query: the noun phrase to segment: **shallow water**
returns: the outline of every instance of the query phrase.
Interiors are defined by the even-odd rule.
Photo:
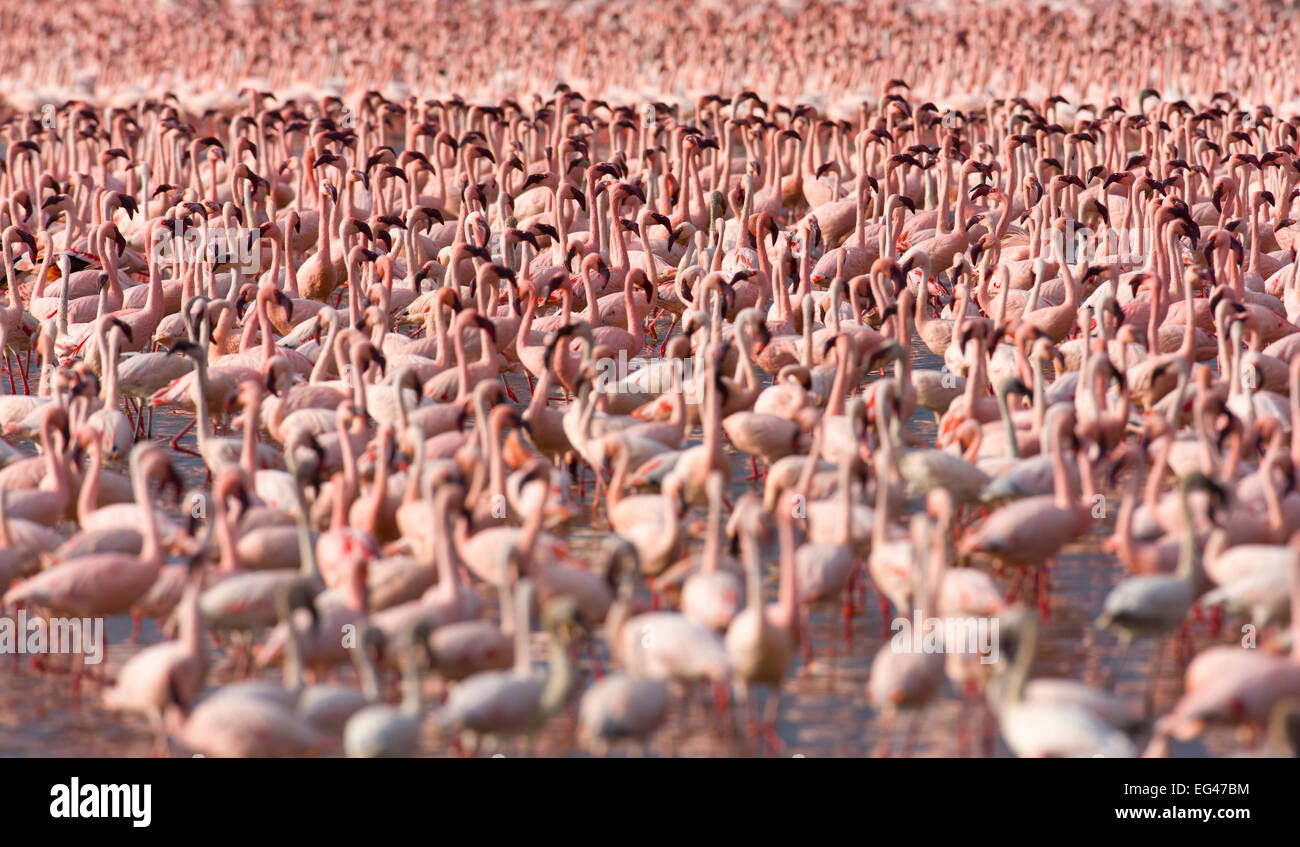
[[[884,641],[885,624],[873,592],[855,610],[850,641],[844,641],[839,611],[812,613],[813,661],[806,665],[796,656],[783,689],[779,731],[786,755],[825,756],[917,755],[922,756],[1007,756],[1008,752],[997,737],[996,722],[979,697],[968,698],[948,684],[924,710],[890,721],[868,706],[865,690],[872,659]],[[1122,649],[1111,634],[1097,632],[1092,625],[1107,591],[1125,574],[1114,558],[1101,552],[1101,543],[1113,525],[1113,509],[1088,534],[1065,549],[1050,573],[1050,615],[1043,629],[1033,676],[1068,676],[1114,690],[1138,705],[1142,702],[1153,667],[1154,645],[1145,643]],[[79,705],[70,701],[68,676],[57,671],[40,673],[28,666],[28,657],[0,657],[0,756],[149,756],[154,738],[144,718],[107,711],[100,704],[101,683],[86,681]],[[743,719],[721,717],[702,697],[676,700],[668,726],[650,747],[651,754],[703,756],[773,754],[744,742]],[[574,733],[576,700],[567,712],[548,723],[533,742],[506,742],[503,754],[569,755],[578,752]],[[1212,642],[1203,624],[1190,627],[1190,642],[1179,662],[1168,644],[1156,686],[1156,712],[1167,709],[1179,695],[1185,659]],[[155,623],[146,620],[139,644],[129,644],[130,618],[107,620],[108,658],[94,672],[111,678],[130,655],[163,637]],[[1200,742],[1174,747],[1175,755],[1222,755],[1239,747],[1233,733],[1216,730]],[[593,549],[604,531],[593,529],[589,499],[569,537],[578,556]],[[190,416],[159,411],[154,418],[154,438],[165,442],[187,422]],[[199,459],[178,454],[175,462],[191,488],[203,487],[206,474]],[[750,488],[748,458],[735,456],[730,501]],[[215,648],[209,684],[228,682],[234,677],[228,654]],[[934,438],[934,420],[924,409],[907,425],[926,440]],[[448,743],[437,737],[431,721],[426,726],[426,748],[432,755],[449,755]],[[942,362],[917,344],[913,358],[915,367],[939,369]],[[528,388],[522,376],[512,375],[509,382],[516,395],[526,403]],[[774,598],[776,558],[774,549],[764,557]],[[585,655],[580,660],[586,685],[595,670]],[[704,509],[696,507],[687,519],[702,528]],[[535,635],[533,657],[540,662],[545,653],[539,636]],[[438,696],[437,681],[426,680],[426,693],[431,701]],[[1012,574],[995,577],[1004,591],[1010,588]],[[692,556],[702,547],[702,532],[691,540]],[[1229,620],[1220,642],[1237,631]],[[355,679],[351,667],[340,671],[342,679]],[[1107,500],[1117,506],[1120,497],[1113,490]],[[265,671],[267,678],[279,678],[279,669]],[[489,597],[485,607],[495,612],[496,600]],[[193,447],[192,433],[181,444]]]

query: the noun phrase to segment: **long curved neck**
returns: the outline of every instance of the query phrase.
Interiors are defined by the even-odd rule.
[[[628,254],[625,233],[619,214],[619,209],[622,204],[621,198],[616,198],[611,203],[611,212],[612,218],[611,225],[612,245],[610,267],[628,269],[630,266],[630,258]],[[563,262],[559,261],[556,266],[562,266]]]
[[[1069,509],[1074,506],[1074,498],[1070,485],[1061,431],[1057,430],[1052,441],[1051,459],[1054,479],[1054,497],[1057,507]]]
[[[583,319],[594,329],[600,326],[600,313],[597,295],[589,270],[585,267],[581,267],[579,273],[587,302],[582,315]],[[531,314],[528,321],[531,328]]]
[[[244,439],[241,451],[241,465],[251,478],[255,475],[258,469],[258,431],[260,424],[260,412],[262,401],[260,392],[254,392],[248,401],[244,411]]]
[[[161,566],[163,559],[161,543],[158,532],[155,514],[150,502],[148,483],[142,469],[137,464],[132,473],[132,483],[134,498],[143,522],[143,544],[139,557],[141,562],[157,567]]]
[[[117,333],[111,333],[106,341],[105,349],[107,356],[101,358],[101,369],[104,373],[103,405],[105,409],[117,409],[119,394],[119,364],[120,342]]]
[[[47,241],[45,245],[45,253],[40,264],[28,299],[27,308],[30,313],[35,302],[39,297],[43,296],[49,269],[52,260],[53,246]]]
[[[469,393],[469,372],[463,335],[464,327],[456,325],[451,339],[455,355],[458,383],[458,399],[464,399]]]
[[[758,626],[760,632],[766,627],[767,619],[763,594],[762,577],[756,548],[757,540],[752,537],[752,531],[746,529],[742,536],[742,540],[746,581],[746,607],[755,610]]]
[[[83,479],[78,499],[77,508],[78,520],[84,524],[87,518],[97,509],[99,485],[102,471],[102,453],[97,444],[92,446],[90,456],[90,464]],[[0,531],[0,543],[9,544],[10,542],[3,537],[4,533]]]
[[[1031,622],[1021,634],[1020,639],[1020,644],[1003,693],[1004,702],[1013,704],[1021,701],[1024,689],[1037,649],[1037,641],[1038,635],[1036,623]]]
[[[379,458],[366,507],[368,519],[372,528],[377,525],[387,499],[389,468],[388,454],[390,445],[390,438],[382,435],[379,441]]]
[[[236,572],[241,568],[237,551],[236,532],[233,519],[229,513],[224,496],[215,496],[214,501],[215,525],[219,554],[219,568],[222,572],[229,573]]]
[[[632,273],[625,275],[623,296],[625,309],[626,327],[629,332],[633,332],[639,321],[636,311],[636,307],[632,283]]]
[[[529,648],[530,632],[530,616],[532,597],[531,584],[517,584],[514,593],[514,672],[516,676],[525,677],[531,675],[531,660]]]
[[[366,367],[363,369],[360,348],[354,344],[350,350],[351,366],[351,375],[354,401],[364,418],[368,410],[367,403],[367,392],[365,374]]]
[[[332,245],[332,238],[331,205],[328,194],[324,189],[323,182],[318,190],[318,226],[317,241],[319,260],[323,265],[328,263],[331,259]]]
[[[1198,548],[1195,530],[1196,525],[1191,508],[1186,484],[1180,490],[1180,503],[1184,524],[1184,529],[1181,540],[1179,559],[1176,574],[1182,581],[1191,581],[1196,577]]]
[[[709,495],[709,508],[704,551],[700,563],[700,570],[708,574],[718,570],[720,563],[720,557],[722,533],[722,497],[720,492],[711,488]]]
[[[577,681],[575,669],[567,647],[553,630],[548,637],[548,666],[545,683],[539,702],[541,716],[546,717],[559,712],[564,706]]]
[[[206,356],[200,355],[195,357],[195,369],[196,377],[194,389],[195,393],[196,421],[196,437],[198,441],[201,453],[205,452],[204,448],[212,436],[211,423],[208,412],[207,393],[207,385],[208,381]]]
[[[1016,431],[1009,408],[1009,403],[1006,391],[999,390],[996,395],[999,413],[1007,442],[1006,451],[1008,458],[1015,459],[1021,458]]]
[[[798,612],[797,608],[798,576],[795,561],[793,529],[792,520],[787,509],[783,514],[779,530],[781,551],[777,611],[779,620],[784,628],[798,637]]]
[[[326,352],[335,350],[336,339],[338,331],[338,319],[336,318],[330,321],[325,340],[314,364],[309,379],[309,383],[317,383],[323,380],[325,375],[326,365],[330,357]]]
[[[710,383],[708,387],[707,421],[704,432],[704,445],[709,458],[709,467],[713,467],[714,462],[722,459],[722,451],[720,443],[721,418],[720,399],[714,370],[711,366],[708,370],[708,378]]]
[[[266,362],[275,355],[276,347],[269,317],[265,297],[258,296],[256,304],[256,317],[261,335],[261,341],[262,363]]]
[[[851,345],[843,345],[836,353],[836,363],[829,402],[825,412],[826,415],[843,415],[846,407],[847,382],[852,358]],[[841,355],[847,347],[851,351],[846,355]]]

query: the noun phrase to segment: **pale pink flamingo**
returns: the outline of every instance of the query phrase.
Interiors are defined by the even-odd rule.
[[[799,591],[798,578],[792,547],[793,518],[789,510],[781,510],[778,519],[783,538],[778,603],[771,605],[764,599],[757,538],[760,508],[755,498],[737,505],[744,510],[740,519],[742,553],[746,574],[746,606],[734,617],[727,630],[725,640],[727,654],[739,688],[740,698],[750,712],[748,731],[753,738],[761,732],[770,751],[777,754],[785,748],[776,730],[781,700],[781,686],[800,640],[797,600]],[[759,686],[768,689],[764,720],[754,718],[755,704],[751,698]]]

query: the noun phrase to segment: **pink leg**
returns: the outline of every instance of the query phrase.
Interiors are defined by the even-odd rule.
[[[746,691],[744,699],[746,724],[746,738],[749,749],[753,754],[757,755],[758,741],[762,733],[762,728],[754,699],[754,691]]]
[[[810,632],[810,614],[807,606],[801,605],[798,613],[801,619],[801,627],[803,635],[801,639],[801,649],[803,664],[800,675],[805,675],[810,671],[813,658],[812,640]]]
[[[600,681],[605,676],[604,669],[594,645],[589,638],[587,641],[587,654],[592,666],[593,676],[596,681]]]
[[[599,471],[593,469],[596,484],[594,488],[593,495],[592,511],[593,521],[597,520],[598,514],[598,509],[601,498],[601,494],[605,487],[604,480]]]
[[[971,753],[971,737],[972,699],[969,694],[969,685],[967,691],[963,695],[961,709],[958,720],[958,728],[956,737],[957,751],[957,758],[969,758]]]
[[[122,409],[123,413],[127,418],[131,426],[133,433],[133,437],[138,436],[139,418],[133,414],[133,408],[129,398],[123,398],[122,403]]]
[[[659,354],[662,358],[666,352],[666,347],[677,324],[680,316],[675,314],[667,332],[664,336],[662,345],[661,345]]]
[[[1036,597],[1041,621],[1045,624],[1049,623],[1050,613],[1050,595],[1049,591],[1050,581],[1050,561],[1038,569],[1035,574]]]
[[[731,695],[729,687],[724,683],[715,681],[710,684],[713,703],[715,711],[720,721],[725,723],[729,712]]]
[[[852,619],[855,612],[855,598],[860,577],[858,568],[855,562],[844,592],[843,601],[843,625],[844,629],[843,636],[847,645],[852,639]]]
[[[25,363],[20,372],[23,385],[23,392],[26,396],[31,394],[30,387],[28,380],[27,367]],[[21,356],[15,356],[15,361],[21,361]]]
[[[183,437],[195,426],[196,419],[192,419],[189,423],[174,436],[169,443],[169,447],[174,451],[186,455],[199,456],[200,454],[187,448],[180,446],[179,441]]]
[[[891,709],[885,717],[884,725],[880,729],[880,736],[877,746],[876,758],[888,758],[892,756],[892,740],[896,719],[896,712]]]
[[[519,402],[517,398],[510,387],[505,373],[503,371],[500,375],[501,381],[508,396],[513,403],[517,403]]]
[[[656,309],[655,313],[650,317],[644,329],[648,332],[650,339],[655,342],[659,341],[659,338],[655,328],[659,315],[663,312],[662,307]]]
[[[833,613],[833,608],[829,608],[826,617],[826,626],[827,654],[828,658],[832,658],[836,655],[835,632],[835,621]]]
[[[909,716],[902,749],[899,755],[904,758],[911,756],[912,752],[915,748],[919,733],[920,715],[918,710]]]
[[[1017,568],[1012,586],[1005,599],[1006,603],[1012,603],[1017,599],[1021,590],[1025,576],[1025,572],[1023,568]]]
[[[769,754],[775,756],[782,756],[785,751],[785,745],[777,730],[777,720],[780,709],[780,694],[779,689],[773,689],[768,695],[769,701],[763,705],[768,714],[764,725],[763,740]]]
[[[71,701],[73,706],[76,707],[80,705],[80,687],[82,672],[82,668],[84,657],[81,653],[73,657],[73,666],[71,672]]]

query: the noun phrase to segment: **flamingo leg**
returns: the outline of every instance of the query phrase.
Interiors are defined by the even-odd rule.
[[[1211,638],[1217,639],[1221,632],[1224,618],[1224,612],[1222,606],[1217,606],[1211,610],[1210,615],[1209,634]]]
[[[71,688],[70,690],[71,702],[74,707],[79,707],[80,703],[80,695],[81,681],[84,659],[84,654],[79,652],[74,656],[71,672]]]
[[[833,606],[828,609],[826,617],[826,624],[827,642],[826,649],[828,659],[832,659],[836,654],[835,636],[836,632],[835,620],[834,615],[830,613],[833,609]]]
[[[649,319],[647,329],[652,341],[658,342],[660,340],[655,328],[658,319],[663,311],[662,307],[658,307],[653,315]]]
[[[130,398],[124,397],[122,401],[122,409],[123,413],[127,418],[132,430],[133,438],[138,437],[139,425],[140,419],[133,412],[133,407]]]
[[[198,452],[183,447],[179,444],[180,440],[195,426],[196,421],[192,419],[169,441],[169,447],[175,452],[186,455],[199,456]]]
[[[995,715],[985,702],[982,709],[983,715],[983,753],[986,758],[993,758],[995,751]]]
[[[502,371],[500,378],[507,395],[512,403],[519,403],[518,399],[514,394],[507,379],[507,375]]]
[[[593,467],[593,472],[596,483],[593,498],[592,510],[593,520],[595,520],[598,514],[598,507],[601,499],[602,491],[608,499],[607,487],[605,482],[601,473]]]
[[[1152,669],[1148,679],[1148,684],[1144,701],[1145,713],[1147,717],[1155,716],[1156,712],[1159,679],[1163,669],[1165,649],[1167,645],[1166,639],[1161,638],[1156,641],[1153,651]]]
[[[20,374],[23,385],[23,393],[30,396],[31,392],[28,377],[28,369],[30,362],[30,350],[28,353],[28,359],[20,370]],[[15,361],[21,361],[21,356],[17,355],[15,357]]]
[[[902,748],[899,755],[904,758],[910,757],[919,737],[920,721],[920,712],[918,710],[909,715]]]
[[[973,695],[974,684],[968,681],[963,690],[961,708],[958,719],[956,739],[957,751],[957,758],[969,758],[971,754],[972,729],[971,722],[974,715],[974,709],[975,699]]]
[[[737,698],[739,703],[743,704],[743,709],[745,720],[746,751],[750,753],[756,753],[761,730],[753,695],[747,682],[741,681],[737,690]]]
[[[170,745],[164,717],[161,712],[154,713],[150,712],[149,720],[154,733],[154,743],[150,756],[161,758],[170,756]]]
[[[1045,564],[1035,571],[1035,590],[1040,618],[1043,624],[1047,624],[1050,617],[1049,579],[1050,571],[1050,562]]]
[[[604,670],[594,643],[588,638],[586,648],[588,657],[592,667],[592,670],[595,681],[600,681],[605,675]]]
[[[888,711],[884,721],[884,725],[880,729],[880,736],[878,740],[876,758],[888,758],[892,757],[892,743],[897,715],[896,710],[891,708]]]
[[[798,613],[800,617],[800,625],[803,636],[800,640],[801,646],[802,666],[800,670],[800,676],[807,676],[810,672],[813,659],[812,638],[810,637],[811,617],[808,607],[801,604]]]
[[[729,687],[725,684],[714,680],[710,685],[714,709],[721,725],[725,725],[730,712],[730,706],[731,692]]]
[[[777,756],[783,755],[785,751],[785,745],[778,732],[777,723],[780,715],[781,699],[780,687],[772,689],[763,708],[766,713],[763,737],[764,742],[770,755]]]
[[[679,320],[680,316],[675,314],[667,332],[663,337],[663,341],[660,347],[659,354],[661,358],[666,354],[666,347]]]
[[[1014,602],[1017,598],[1021,590],[1025,576],[1025,572],[1023,568],[1017,568],[1015,576],[1011,588],[1005,598],[1005,602],[1010,603]]]
[[[854,604],[854,595],[859,577],[856,565],[850,573],[849,581],[843,595],[842,613],[843,631],[843,637],[846,647],[852,642],[852,622],[855,611]]]

